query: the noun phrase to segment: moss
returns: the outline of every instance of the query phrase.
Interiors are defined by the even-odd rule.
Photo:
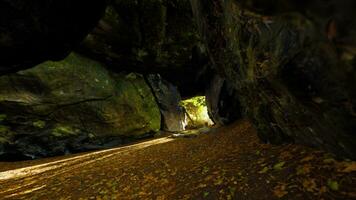
[[[0,114],[0,122],[5,120],[7,117],[7,115],[5,114]]]
[[[41,64],[31,69],[19,72],[18,79],[16,83],[22,86],[25,82],[23,81],[24,77],[31,77],[30,81],[38,88],[44,88],[35,92],[24,86],[24,91],[16,91],[17,102],[26,102],[26,105],[15,105],[21,108],[14,111],[17,115],[32,119],[29,124],[32,129],[36,128],[45,131],[51,127],[51,136],[56,137],[66,137],[72,135],[77,135],[83,132],[97,134],[98,137],[115,136],[126,136],[139,135],[153,132],[157,132],[160,128],[160,112],[151,90],[142,75],[133,73],[127,75],[123,75],[111,73],[100,63],[89,59],[72,52],[68,57],[61,61],[55,62],[49,61]],[[33,118],[33,116],[27,116],[27,113],[31,113],[41,116],[52,114],[53,118],[45,122]],[[75,127],[81,130],[80,132],[70,127]],[[8,79],[4,84],[11,85]],[[48,125],[54,124],[55,129]],[[8,94],[3,92],[7,99]],[[81,122],[85,121],[85,125]]]
[[[249,82],[253,82],[255,78],[255,73],[256,61],[254,51],[252,45],[252,39],[251,37],[250,43],[247,49],[248,68],[247,69],[247,79]]]
[[[10,129],[9,128],[9,127],[2,125],[0,125],[0,133],[1,135],[6,134],[8,133]]]
[[[45,122],[41,120],[37,120],[39,121],[35,121],[31,124],[35,127],[41,129],[45,127],[46,126],[46,122]]]
[[[0,136],[0,144],[4,144],[9,142],[7,138]]]
[[[117,76],[117,90],[120,95],[115,99],[113,103],[117,105],[115,109],[120,109],[120,116],[110,116],[110,118],[115,119],[115,123],[122,128],[119,130],[123,133],[130,135],[139,135],[150,132],[156,132],[160,130],[161,115],[157,104],[149,86],[146,83],[144,79],[140,74],[131,73],[123,77]],[[119,101],[120,102],[126,102],[126,105],[120,105]],[[107,111],[108,113],[111,111]]]
[[[3,144],[9,142],[9,139],[12,137],[13,133],[10,128],[10,127],[2,125],[0,125],[0,144]]]
[[[127,75],[126,74],[125,78],[130,80],[134,80],[137,79],[137,74],[133,73],[131,73]]]
[[[61,125],[57,125],[52,131],[52,135],[56,137],[62,138],[76,135],[79,133],[79,130],[74,128],[70,126],[59,124]]]

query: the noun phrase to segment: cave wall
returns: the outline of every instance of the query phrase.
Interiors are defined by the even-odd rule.
[[[66,57],[84,38],[96,25],[105,10],[107,4],[107,0],[97,0],[91,1],[79,0],[75,1],[67,0],[35,0],[31,1],[21,0],[1,0],[0,3],[0,63],[0,74],[15,72],[24,69],[30,68],[46,60],[60,60]]]
[[[118,72],[123,71],[133,71],[144,74],[159,73],[163,78],[168,80],[178,87],[183,96],[192,96],[199,92],[203,94],[205,78],[204,74],[206,70],[206,57],[200,41],[198,32],[194,22],[191,8],[189,0],[173,0],[168,1],[152,0],[124,1],[122,0],[117,0],[111,2],[99,24],[86,38],[80,48],[75,50],[106,63],[110,70]]]
[[[340,41],[343,37],[341,28],[336,28],[337,20],[323,20],[325,16],[312,12],[315,8],[308,4],[302,5],[312,13],[310,17],[301,12],[297,12],[299,8],[292,5],[290,10],[295,12],[283,12],[278,8],[274,16],[262,14],[265,12],[254,12],[233,0],[213,0],[207,1],[191,0],[192,6],[201,35],[206,45],[211,63],[218,73],[234,86],[237,91],[243,114],[251,119],[262,141],[278,144],[286,142],[295,142],[320,148],[336,154],[341,157],[356,158],[356,136],[354,132],[356,123],[354,102],[355,81],[354,76],[355,67],[352,63],[355,59],[351,49],[343,47]],[[334,16],[339,16],[337,10]],[[323,28],[322,21],[326,22]]]

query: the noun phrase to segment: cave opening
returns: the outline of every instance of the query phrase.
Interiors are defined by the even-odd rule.
[[[205,127],[210,127],[214,125],[215,124],[212,120],[209,115],[207,106],[206,101],[206,97],[204,96],[194,96],[196,97],[189,98],[181,101],[180,104],[184,109],[185,112],[184,127],[185,130],[193,129],[197,129]]]

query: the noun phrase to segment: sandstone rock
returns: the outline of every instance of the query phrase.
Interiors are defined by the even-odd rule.
[[[111,74],[99,63],[73,53],[65,59],[57,62],[49,61],[41,64],[30,70],[21,71],[16,74],[0,77],[0,113],[7,117],[0,122],[4,130],[0,132],[0,137],[6,139],[8,148],[30,155],[39,156],[45,156],[49,154],[59,154],[70,150],[75,147],[80,149],[80,143],[88,144],[96,144],[109,138],[136,138],[151,134],[159,130],[161,121],[158,107],[149,87],[142,76],[138,74],[118,75]]]
[[[106,64],[110,70],[119,72],[124,71],[135,72],[143,74],[149,74],[158,73],[164,78],[180,88],[182,96],[193,95],[204,90],[204,80],[199,79],[199,74],[203,69],[206,59],[202,54],[198,47],[200,44],[196,27],[192,19],[192,13],[189,0],[172,0],[168,1],[152,0],[140,0],[136,1],[116,0],[111,2],[106,11],[104,16],[100,21],[98,25],[87,37],[79,49],[84,54],[97,59]]]
[[[191,0],[196,19],[199,26],[201,35],[208,50],[211,62],[215,70],[232,85],[237,93],[236,101],[240,102],[244,116],[249,117],[258,131],[259,136],[263,141],[278,144],[286,142],[293,142],[319,148],[335,154],[341,157],[356,159],[356,136],[354,131],[356,127],[355,108],[355,81],[352,77],[355,71],[351,64],[356,54],[349,51],[348,59],[344,59],[342,55],[346,48],[339,47],[343,32],[348,37],[354,28],[347,26],[355,23],[355,12],[349,12],[351,9],[342,9],[338,6],[329,8],[335,12],[320,14],[326,10],[309,7],[315,3],[304,2],[300,5],[308,12],[302,12],[291,4],[290,9],[273,11],[274,4],[267,1],[256,0],[251,2],[265,2],[263,9],[249,10],[242,4],[238,4],[232,0],[205,1],[199,0]],[[329,26],[325,23],[330,16],[334,17],[343,16],[348,16],[346,25],[340,22],[338,29],[332,20]],[[354,5],[354,0],[327,2],[337,5]],[[319,103],[315,103],[315,99],[323,99]],[[264,16],[265,9],[271,12]]]
[[[184,110],[179,104],[181,100],[180,94],[177,88],[168,82],[164,80],[158,75],[150,74],[147,78],[155,96],[161,111],[163,123],[162,125],[163,130],[175,132],[184,130],[185,116]]]

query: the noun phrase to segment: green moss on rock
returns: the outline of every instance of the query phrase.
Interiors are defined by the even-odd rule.
[[[67,137],[74,136],[80,133],[80,130],[72,127],[68,125],[58,124],[52,131],[52,135],[56,137],[61,138]]]
[[[93,133],[98,138],[123,136],[127,137],[144,135],[148,133],[157,132],[160,128],[160,112],[153,95],[149,87],[146,83],[142,75],[133,73],[126,75],[117,75],[108,72],[102,64],[72,52],[66,59],[57,62],[51,61],[45,62],[32,69],[20,72],[12,77],[6,76],[0,77],[0,103],[5,111],[2,118],[9,116],[21,116],[25,122],[14,128],[21,127],[22,130],[28,130],[31,132],[46,131],[53,124],[60,124],[50,131],[55,137],[67,137],[71,136],[76,137],[80,130],[87,133]],[[47,116],[45,120],[33,120],[34,116]],[[13,90],[9,85],[17,85],[17,90]],[[17,124],[18,122],[14,120],[10,123]]]
[[[37,128],[41,129],[45,127],[46,126],[46,122],[41,120],[36,120],[38,121],[34,121],[32,125]]]
[[[9,131],[9,127],[2,125],[0,125],[0,134],[5,134]]]
[[[10,140],[14,134],[11,130],[10,127],[4,125],[0,125],[0,144],[2,144],[10,142]]]
[[[1,145],[8,143],[9,143],[9,140],[5,137],[1,137],[0,135],[0,145]],[[1,146],[0,147],[1,149]]]
[[[5,114],[0,114],[0,122],[5,120],[7,117],[7,115]]]

